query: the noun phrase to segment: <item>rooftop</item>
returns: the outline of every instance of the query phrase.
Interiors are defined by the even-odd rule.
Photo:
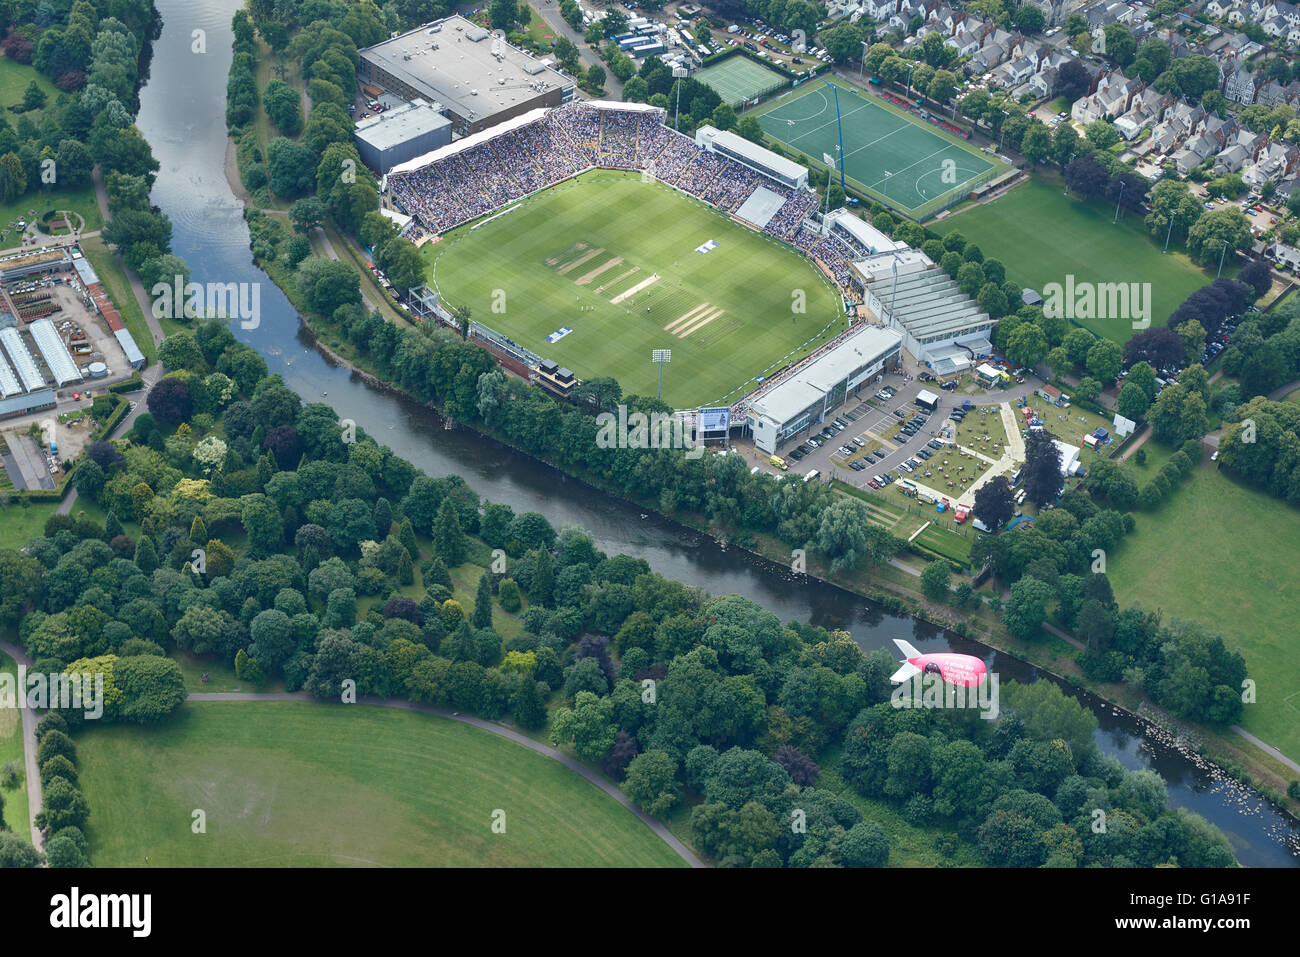
[[[538,59],[462,17],[454,15],[358,51],[361,57],[461,116],[473,118],[487,117],[543,93],[571,86],[573,82]]]
[[[404,143],[417,136],[449,126],[451,121],[439,113],[436,108],[424,100],[416,99],[410,103],[360,121],[356,126],[355,135],[374,148],[382,151]]]
[[[895,331],[877,326],[862,325],[859,331],[846,339],[843,343],[797,372],[787,380],[751,402],[749,408],[751,414],[784,423],[806,409],[856,370],[877,360],[899,347],[902,338]]]

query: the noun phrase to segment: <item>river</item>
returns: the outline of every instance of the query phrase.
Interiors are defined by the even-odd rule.
[[[225,84],[231,58],[231,19],[243,0],[155,0],[165,25],[154,48],[149,81],[143,90],[138,124],[162,165],[151,198],[173,221],[173,250],[188,261],[195,281],[261,283],[261,317],[256,329],[233,331],[266,358],[268,366],[308,401],[324,401],[430,475],[461,474],[480,495],[522,511],[540,511],[557,527],[577,523],[592,532],[600,549],[643,557],[658,572],[717,594],[742,593],[786,621],[797,619],[849,630],[861,647],[894,649],[889,639],[904,636],[923,651],[955,650],[982,655],[1002,680],[1037,678],[1037,670],[1019,660],[966,641],[918,620],[886,614],[877,606],[834,587],[793,576],[788,571],[673,524],[589,488],[529,458],[464,430],[445,430],[440,416],[400,395],[371,387],[318,353],[291,303],[253,262],[241,207],[226,181]],[[1098,717],[1097,744],[1131,768],[1154,768],[1168,781],[1171,803],[1197,812],[1225,830],[1241,863],[1251,866],[1295,866],[1300,863],[1300,829],[1256,795],[1143,733],[1139,723],[1088,694],[1079,697]],[[196,52],[196,30],[203,31],[204,52]]]

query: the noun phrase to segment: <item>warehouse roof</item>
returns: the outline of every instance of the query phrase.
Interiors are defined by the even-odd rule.
[[[381,151],[403,144],[418,136],[450,126],[451,121],[439,113],[435,107],[420,98],[408,104],[361,121],[356,126],[355,135],[370,146]]]
[[[358,51],[362,58],[461,116],[475,118],[489,116],[545,92],[574,85],[572,81],[534,57],[462,17],[454,15]]]

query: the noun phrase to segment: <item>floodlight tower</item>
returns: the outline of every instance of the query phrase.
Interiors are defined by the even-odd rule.
[[[658,397],[662,396],[662,388],[663,366],[671,361],[671,350],[667,349],[657,349],[652,351],[652,362],[659,366],[659,380]]]
[[[841,160],[840,165],[841,190],[847,195],[842,161],[844,154],[843,148],[842,129],[840,111],[838,103],[838,95],[837,88],[822,76],[818,77],[833,91],[836,111],[837,131],[838,139],[839,143],[838,148],[839,155]],[[828,177],[828,192],[829,190],[829,175]]]
[[[674,129],[679,131],[680,98],[681,88],[681,80],[685,78],[689,75],[689,71],[683,66],[674,66],[672,69],[672,75],[677,81],[676,101],[674,123]]]

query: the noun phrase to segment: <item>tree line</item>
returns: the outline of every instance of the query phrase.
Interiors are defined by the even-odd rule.
[[[965,710],[900,710],[890,703],[890,655],[864,653],[847,633],[779,619],[740,595],[715,597],[653,573],[643,559],[602,553],[580,528],[554,529],[544,517],[483,500],[458,476],[427,477],[360,430],[353,436],[328,406],[301,401],[220,323],[206,322],[169,340],[169,386],[122,440],[94,445],[78,472],[78,488],[108,513],[103,525],[83,517],[57,516],[20,551],[0,552],[0,616],[37,660],[37,670],[112,673],[116,721],[165,721],[184,697],[172,650],[216,656],[249,682],[275,680],[336,702],[354,681],[356,692],[425,702],[548,731],[551,740],[603,769],[649,812],[660,816],[689,801],[691,834],[699,850],[727,866],[882,866],[890,860],[892,836],[866,819],[817,762],[832,754],[839,777],[863,797],[895,804],[912,822],[941,826],[940,853],[1000,866],[1232,865],[1227,840],[1194,815],[1169,810],[1158,775],[1126,771],[1091,744],[1096,719],[1047,681],[1023,689],[1006,683],[1001,718],[988,722]],[[88,812],[74,792],[76,711],[43,721],[43,761],[51,776],[45,820],[69,860]],[[477,575],[472,604],[454,598],[458,577]],[[1114,822],[1100,838],[1092,824],[1099,811]],[[507,614],[520,625],[503,641]]]

